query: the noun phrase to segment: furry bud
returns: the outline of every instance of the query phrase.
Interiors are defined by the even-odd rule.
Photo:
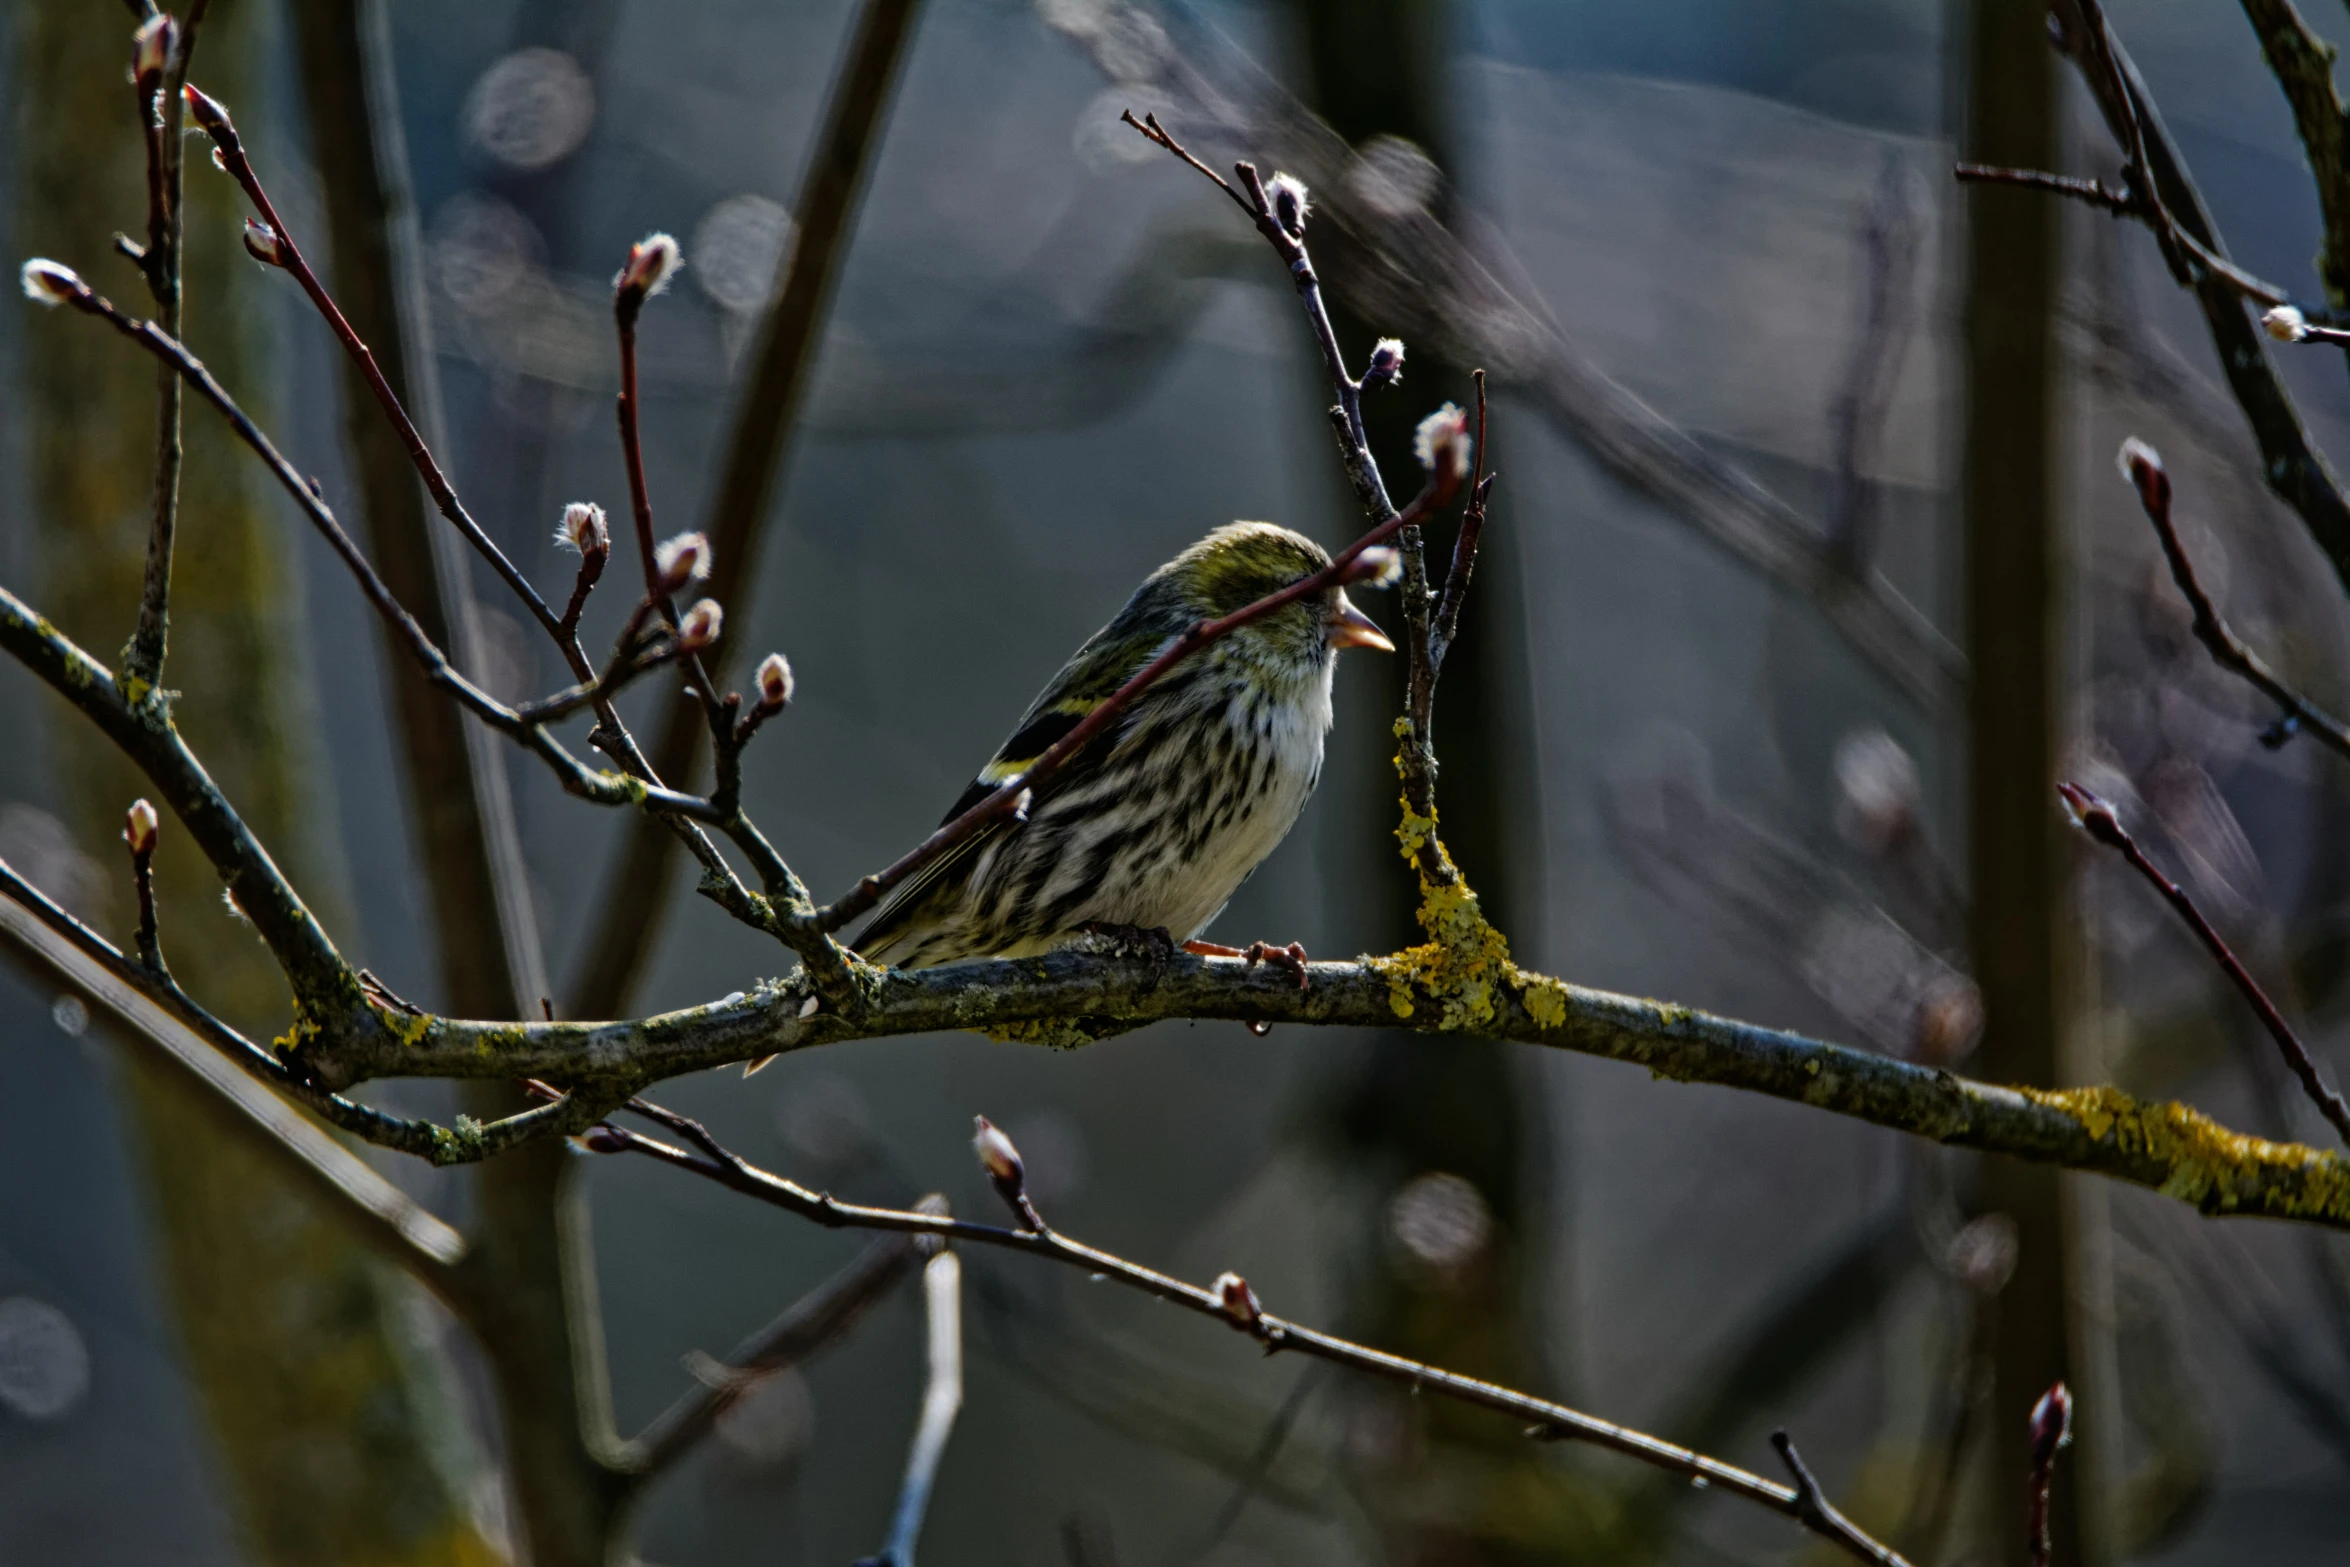
[[[655,563],[658,591],[665,594],[678,592],[691,582],[702,580],[708,576],[711,568],[710,549],[705,536],[697,531],[676,536],[655,546]]]
[[[89,290],[77,274],[57,262],[36,258],[23,264],[20,274],[23,291],[29,299],[46,307],[54,307],[71,302]]]
[[[2029,1430],[2034,1468],[2044,1468],[2053,1460],[2055,1453],[2069,1444],[2073,1401],[2066,1384],[2059,1380],[2038,1400],[2031,1413]]]
[[[2099,842],[2111,847],[2119,847],[2127,841],[2116,812],[2110,803],[2088,790],[2070,782],[2060,782],[2057,786],[2063,806],[2071,823]]]
[[[217,137],[224,132],[235,134],[226,106],[190,83],[183,86],[183,100],[190,114],[206,132]]]
[[[983,1170],[1007,1199],[1014,1199],[1024,1192],[1024,1163],[1012,1140],[984,1116],[974,1116],[975,1131],[972,1146]]]
[[[1345,585],[1365,584],[1378,589],[1391,588],[1401,580],[1403,569],[1400,551],[1390,546],[1374,546],[1361,550],[1340,574],[1340,582]]]
[[[795,675],[789,663],[781,653],[775,651],[762,660],[754,674],[760,704],[763,708],[780,710],[790,702],[795,690]]]
[[[682,616],[677,631],[677,647],[682,652],[697,652],[715,643],[721,634],[724,610],[716,601],[705,598],[695,602]]]
[[[145,855],[154,851],[159,835],[159,819],[156,810],[148,800],[143,797],[134,801],[126,813],[123,839],[134,855]]]
[[[2262,327],[2270,337],[2282,342],[2295,343],[2304,341],[2308,336],[2307,320],[2303,312],[2291,305],[2280,305],[2265,312],[2261,318]]]
[[[2133,435],[2124,441],[2117,456],[2117,465],[2123,475],[2138,489],[2142,503],[2150,509],[2167,510],[2171,494],[2170,480],[2163,462],[2153,447]]]
[[[1473,442],[1468,432],[1467,415],[1457,405],[1447,402],[1420,422],[1415,433],[1414,451],[1420,464],[1432,472],[1451,473],[1455,478],[1468,472]]]
[[[144,90],[151,92],[169,64],[177,48],[179,33],[177,21],[167,13],[159,13],[145,20],[134,32],[134,77]]]
[[[1384,338],[1378,341],[1372,352],[1361,384],[1367,389],[1379,386],[1392,386],[1400,384],[1402,368],[1405,356],[1405,346],[1400,339]]]
[[[287,265],[283,240],[269,225],[249,217],[244,220],[242,235],[244,247],[255,259],[269,265],[282,267]]]
[[[604,554],[609,548],[609,532],[604,510],[594,503],[573,502],[565,508],[554,536],[557,546],[583,556]]]
[[[633,291],[648,298],[663,291],[683,264],[679,243],[669,234],[656,232],[631,247],[627,262],[615,278],[614,286],[617,291]]]
[[[1244,1327],[1253,1327],[1263,1318],[1261,1305],[1252,1288],[1243,1277],[1235,1272],[1227,1271],[1218,1276],[1212,1288],[1224,1313],[1236,1323]]]
[[[1293,238],[1301,238],[1310,207],[1307,189],[1301,181],[1286,173],[1276,173],[1268,185],[1268,198],[1272,214],[1279,226]]]

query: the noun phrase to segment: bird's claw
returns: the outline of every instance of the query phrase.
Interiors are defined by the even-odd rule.
[[[1259,940],[1243,948],[1196,940],[1183,943],[1184,950],[1198,956],[1217,956],[1243,959],[1252,968],[1260,963],[1269,963],[1287,970],[1295,976],[1300,991],[1308,989],[1308,957],[1301,943],[1293,942],[1281,947]]]

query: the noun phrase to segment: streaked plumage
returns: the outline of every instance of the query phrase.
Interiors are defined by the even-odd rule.
[[[999,819],[897,891],[862,932],[856,947],[868,959],[914,968],[991,955],[1028,955],[1050,949],[1090,923],[1167,929],[1178,941],[1196,936],[1291,828],[1319,780],[1337,652],[1346,645],[1388,645],[1336,588],[1254,622],[1176,666],[1037,794],[1025,823]],[[1194,622],[1230,613],[1327,565],[1327,553],[1302,535],[1266,523],[1237,523],[1217,530],[1153,573],[1053,679],[944,819],[951,820],[1035,760]]]

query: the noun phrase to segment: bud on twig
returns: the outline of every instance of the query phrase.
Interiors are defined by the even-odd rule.
[[[2117,464],[2123,476],[2138,490],[2142,503],[2148,510],[2167,514],[2171,497],[2171,487],[2167,470],[2155,448],[2133,435],[2124,441],[2117,455]]]
[[[683,264],[679,243],[669,234],[656,232],[632,246],[627,261],[613,281],[617,292],[634,292],[644,299],[662,292]]]
[[[255,259],[269,265],[281,267],[287,265],[283,239],[270,226],[248,216],[244,221],[242,236],[244,247]]]
[[[1000,1197],[1013,1211],[1024,1228],[1041,1233],[1047,1229],[1026,1193],[1024,1164],[1013,1142],[984,1116],[974,1116],[973,1149],[984,1171]]]
[[[676,536],[655,546],[656,589],[665,594],[678,592],[689,583],[707,578],[711,568],[709,545],[704,535],[696,531]]]
[[[1024,1193],[1024,1164],[1014,1144],[1004,1133],[984,1116],[974,1116],[973,1149],[984,1171],[995,1185],[1009,1197]]]
[[[554,536],[556,545],[583,556],[602,555],[608,551],[610,542],[606,516],[602,508],[594,503],[574,502],[565,508]]]
[[[1301,239],[1310,207],[1307,189],[1302,182],[1287,172],[1275,173],[1267,188],[1270,210],[1277,224],[1293,238]]]
[[[2058,1451],[2070,1443],[2073,1401],[2065,1382],[2059,1381],[2052,1386],[2035,1405],[2030,1417],[2030,1437],[2032,1457],[2035,1468],[2045,1468]]]
[[[1391,588],[1401,579],[1403,567],[1400,553],[1395,547],[1373,546],[1363,550],[1349,563],[1339,578],[1342,585],[1366,584],[1377,589]]]
[[[2295,343],[2304,341],[2309,336],[2307,321],[2303,312],[2291,305],[2280,305],[2265,312],[2261,318],[2262,327],[2270,337],[2282,342]]]
[[[770,654],[756,667],[755,680],[761,708],[780,710],[791,701],[795,688],[795,678],[791,666],[782,654],[775,652]]]
[[[134,32],[134,77],[145,94],[155,90],[177,47],[178,39],[178,23],[169,13],[159,13],[146,19]]]
[[[1432,472],[1451,474],[1456,478],[1468,472],[1473,442],[1468,432],[1467,416],[1457,405],[1447,402],[1420,422],[1415,435],[1414,451],[1420,464]]]
[[[1244,1278],[1235,1272],[1227,1271],[1218,1276],[1212,1287],[1223,1312],[1239,1326],[1253,1329],[1261,1320],[1263,1313],[1257,1296]]]
[[[183,86],[183,100],[190,114],[207,133],[218,139],[224,132],[233,137],[234,128],[225,105],[190,83]],[[216,147],[216,163],[221,161]]]
[[[131,805],[126,813],[123,838],[133,854],[142,856],[152,852],[158,840],[159,820],[156,810],[146,798],[139,798]]]
[[[706,598],[694,602],[680,619],[677,634],[677,645],[680,652],[697,652],[715,643],[721,634],[724,610],[716,601]]]
[[[26,297],[50,309],[68,303],[89,292],[87,287],[74,271],[56,262],[41,258],[35,258],[24,263],[20,272],[21,283]]]
[[[1399,385],[1406,347],[1400,339],[1382,338],[1376,343],[1361,382],[1364,388]]]
[[[576,1139],[578,1145],[588,1152],[602,1154],[625,1152],[629,1146],[628,1135],[619,1129],[604,1123],[599,1123],[589,1128]]]
[[[2127,843],[2127,837],[2111,804],[2085,788],[2070,782],[2060,782],[2057,790],[2071,823],[2102,844],[2118,849]]]

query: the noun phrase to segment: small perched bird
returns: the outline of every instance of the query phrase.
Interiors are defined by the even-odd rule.
[[[863,930],[855,946],[866,959],[920,968],[976,957],[1040,954],[1091,926],[1165,930],[1179,943],[1198,935],[1292,827],[1318,782],[1331,712],[1336,653],[1351,646],[1393,651],[1391,641],[1334,586],[1237,629],[1169,670],[1037,792],[1023,821],[1000,816],[897,890]],[[1233,612],[1327,567],[1330,556],[1301,534],[1259,521],[1221,527],[1150,575],[1119,612],[1057,674],[944,818],[949,822],[1025,769],[1194,623]]]

